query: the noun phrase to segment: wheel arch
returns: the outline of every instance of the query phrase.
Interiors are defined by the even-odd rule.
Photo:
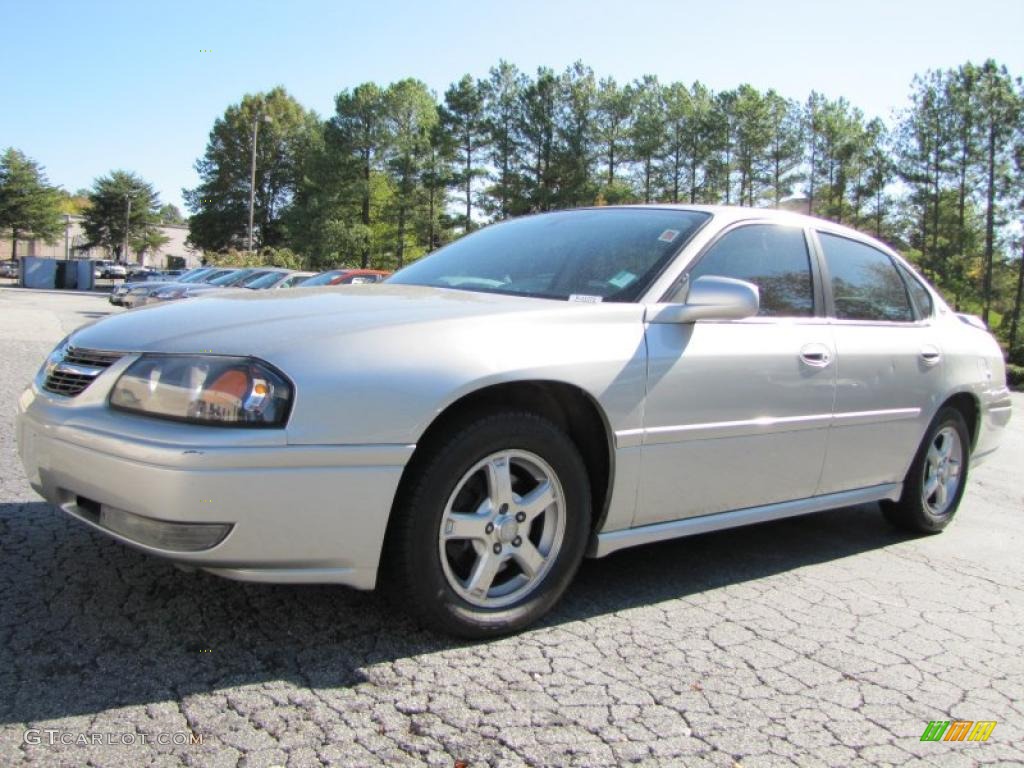
[[[972,452],[977,444],[981,425],[981,405],[979,399],[973,392],[962,390],[952,394],[945,399],[936,412],[940,411],[947,406],[959,410],[967,425],[970,438],[970,451]]]
[[[554,380],[530,379],[486,385],[462,395],[442,409],[427,426],[418,440],[412,456],[403,471],[391,512],[393,518],[395,506],[401,503],[414,474],[445,436],[487,413],[510,408],[531,411],[548,419],[565,431],[580,452],[587,470],[592,499],[591,530],[598,531],[608,511],[614,479],[614,434],[603,409],[592,395],[576,385]]]

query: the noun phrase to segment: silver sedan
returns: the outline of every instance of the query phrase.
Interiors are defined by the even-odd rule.
[[[916,532],[938,532],[953,520],[971,467],[994,451],[1011,413],[1002,354],[979,320],[956,314],[908,264],[885,245],[841,226],[794,215],[738,208],[645,206],[578,210],[527,217],[487,227],[404,269],[382,284],[219,295],[116,315],[73,333],[54,350],[19,401],[18,446],[31,483],[41,494],[75,518],[128,545],[230,578],[271,582],[329,582],[367,589],[380,585],[430,627],[474,638],[520,630],[547,612],[567,588],[584,555],[599,557],[624,547],[866,502],[880,502],[891,523]]]

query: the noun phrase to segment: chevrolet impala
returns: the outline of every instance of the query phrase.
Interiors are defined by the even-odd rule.
[[[126,545],[232,579],[271,582],[321,582],[384,589],[430,628],[472,638],[517,631],[544,615],[566,590],[584,556],[600,557],[625,547],[851,505],[878,502],[892,525],[927,534],[946,528],[960,505],[969,469],[994,451],[1011,413],[1001,350],[979,320],[955,313],[915,270],[886,245],[842,226],[793,214],[731,207],[629,206],[554,212],[495,224],[462,238],[377,284],[220,295],[126,312],[77,330],[55,348],[19,401],[17,431],[20,456],[34,489],[69,515]]]

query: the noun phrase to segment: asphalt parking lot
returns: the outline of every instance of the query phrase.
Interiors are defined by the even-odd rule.
[[[14,450],[13,417],[16,398],[54,344],[69,331],[115,310],[103,296],[0,288],[0,715],[0,765],[137,766],[502,765],[620,765],[626,763],[729,766],[846,765],[1021,765],[1024,758],[1024,395],[1014,394],[1015,417],[1001,451],[973,474],[957,522],[941,536],[914,538],[891,529],[874,504],[651,546],[587,562],[565,600],[540,626],[517,637],[473,645],[423,632],[374,595],[332,587],[241,584],[184,572],[99,537],[41,501],[28,486]],[[921,734],[930,720],[997,720],[988,742],[921,742]],[[158,743],[160,734],[185,734],[202,744]],[[117,743],[81,743],[80,734],[98,734]]]

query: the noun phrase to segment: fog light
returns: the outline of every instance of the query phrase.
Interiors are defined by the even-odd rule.
[[[98,522],[100,526],[139,543],[166,550],[190,552],[208,549],[223,541],[233,527],[229,524],[190,523],[169,522],[149,519],[108,505],[102,505]]]

